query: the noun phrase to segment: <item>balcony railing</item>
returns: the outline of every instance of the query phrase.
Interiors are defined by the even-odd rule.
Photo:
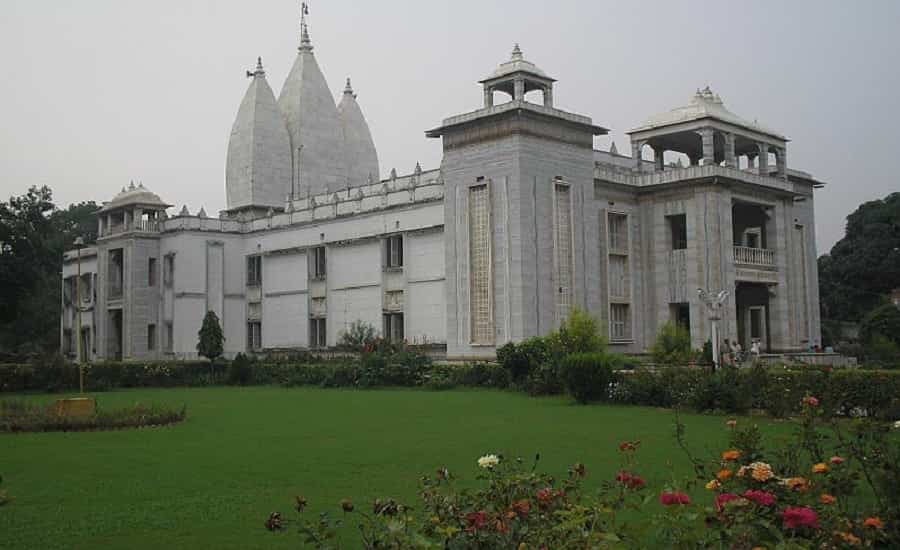
[[[734,263],[754,266],[767,267],[771,268],[775,266],[775,251],[771,249],[753,248],[749,247],[734,246]]]
[[[140,221],[128,224],[115,224],[105,227],[102,236],[107,236],[135,231],[135,232],[158,233],[160,230],[160,222],[157,220],[140,220]]]

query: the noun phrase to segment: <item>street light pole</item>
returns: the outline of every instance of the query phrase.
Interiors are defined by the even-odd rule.
[[[717,369],[719,365],[718,322],[721,318],[720,314],[722,306],[729,295],[728,290],[723,290],[716,294],[698,288],[698,295],[702,302],[706,305],[711,323],[711,335],[713,370]]]
[[[77,251],[77,266],[76,289],[76,295],[75,310],[77,331],[76,338],[76,347],[77,361],[79,372],[79,383],[80,393],[84,394],[84,383],[82,355],[82,330],[81,307],[81,294],[80,290],[81,284],[81,250],[84,245],[83,239],[79,236],[73,243]]]

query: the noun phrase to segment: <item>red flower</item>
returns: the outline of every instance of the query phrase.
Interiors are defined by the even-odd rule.
[[[768,492],[759,490],[749,490],[744,492],[742,496],[760,506],[774,506],[776,499],[774,495]]]
[[[804,405],[814,408],[819,406],[819,400],[815,397],[811,396],[807,396],[803,398],[802,403]]]
[[[669,492],[663,492],[660,496],[660,503],[666,506],[675,505],[685,505],[690,504],[691,500],[689,496],[683,493]]]
[[[635,451],[640,444],[640,440],[637,441],[628,441],[620,443],[619,448],[620,451]]]
[[[834,456],[830,458],[830,460],[831,464],[835,465],[839,465],[846,461],[845,460],[845,459],[839,456]]]
[[[476,532],[479,529],[483,529],[488,520],[487,512],[482,511],[472,512],[466,515],[465,519],[468,525],[466,531],[472,533]]]
[[[628,488],[636,490],[643,488],[647,483],[639,476],[626,471],[621,471],[617,473],[615,480]]]
[[[809,527],[815,529],[819,528],[817,513],[812,509],[808,507],[788,507],[783,511],[782,516],[784,527],[788,529],[796,529],[802,527]]]
[[[722,493],[716,496],[715,502],[715,506],[718,511],[722,511],[727,503],[742,498],[737,495],[732,493]]]

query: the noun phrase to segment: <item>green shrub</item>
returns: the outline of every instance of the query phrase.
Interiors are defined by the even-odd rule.
[[[892,304],[888,303],[873,310],[863,318],[860,324],[860,334],[861,340],[868,345],[876,335],[881,335],[891,340],[896,344],[900,344],[900,309]]]
[[[691,347],[690,333],[683,327],[671,322],[667,322],[662,325],[657,336],[654,344],[651,349],[653,359],[656,364],[670,366],[680,366],[687,365],[693,358],[694,354]]]
[[[181,421],[186,417],[186,406],[177,409],[156,405],[146,406],[138,404],[121,409],[106,411],[99,409],[94,415],[87,417],[76,417],[59,415],[54,405],[42,405],[29,402],[13,400],[2,400],[0,404],[0,432],[30,432],[75,431],[129,428],[166,425]]]
[[[252,382],[253,373],[251,363],[247,356],[242,353],[238,353],[234,360],[230,363],[228,371],[228,384],[246,386]]]
[[[576,353],[583,353],[602,352],[607,348],[607,342],[604,332],[600,330],[600,323],[592,316],[580,308],[574,307],[568,317],[555,334],[550,337],[559,344],[561,354],[566,355]]]
[[[619,355],[600,352],[579,353],[567,355],[560,365],[560,373],[568,393],[580,403],[587,403],[593,401],[606,400],[609,394],[610,386],[614,379],[614,370],[621,366],[622,360]]]
[[[551,358],[551,344],[548,337],[531,337],[517,344],[510,342],[500,347],[497,351],[498,362],[508,371],[511,379],[516,383],[522,383],[541,365],[547,363]]]
[[[361,350],[370,345],[376,340],[377,332],[374,326],[361,320],[357,320],[352,322],[348,330],[340,332],[337,347],[341,349],[352,350]]]
[[[746,413],[752,405],[752,395],[744,382],[747,376],[734,367],[725,367],[705,375],[692,393],[688,405],[699,412],[712,411],[719,411],[742,414]]]

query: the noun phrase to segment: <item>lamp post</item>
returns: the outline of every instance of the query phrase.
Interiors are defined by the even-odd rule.
[[[698,288],[698,295],[701,301],[706,305],[711,323],[711,336],[713,367],[714,371],[719,365],[718,322],[721,318],[720,312],[723,304],[730,294],[727,290],[723,290],[716,294]]]
[[[82,353],[82,330],[81,307],[81,294],[80,290],[81,282],[81,250],[84,246],[84,239],[78,236],[73,243],[76,248],[77,254],[76,300],[75,305],[76,325],[77,329],[76,340],[76,356],[79,372],[79,383],[80,393],[84,394],[84,383]]]

